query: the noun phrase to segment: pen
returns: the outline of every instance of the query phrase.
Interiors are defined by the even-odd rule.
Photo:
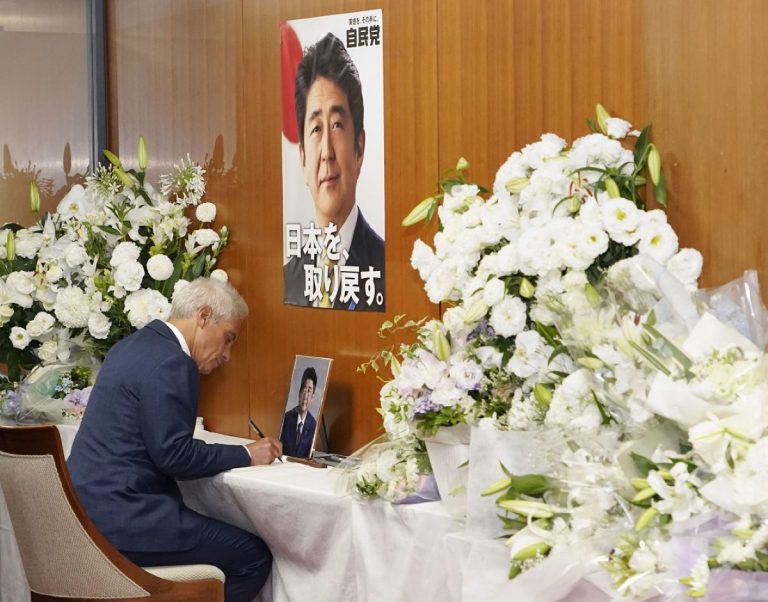
[[[265,435],[252,419],[252,418],[249,417],[248,422],[249,420],[249,424],[253,430],[257,433],[260,438],[265,438]],[[281,457],[276,458],[282,463],[283,461]]]

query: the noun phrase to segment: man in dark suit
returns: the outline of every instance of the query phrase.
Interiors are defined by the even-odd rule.
[[[358,72],[342,42],[330,33],[306,51],[297,69],[295,84],[295,107],[299,138],[299,154],[305,180],[314,201],[316,225],[323,233],[323,241],[330,231],[338,243],[334,249],[329,245],[314,257],[304,253],[293,257],[284,267],[284,301],[291,304],[379,311],[384,311],[384,242],[365,220],[356,203],[356,187],[363,161],[365,146],[364,111],[362,88]],[[357,291],[349,284],[357,281]],[[314,285],[318,280],[322,283],[319,288]]]
[[[285,413],[280,436],[280,440],[283,446],[283,452],[288,456],[305,458],[310,456],[316,428],[316,420],[308,410],[317,386],[317,375],[314,367],[307,367],[303,373],[297,406]]]
[[[113,346],[101,367],[68,461],[71,476],[81,502],[97,527],[125,556],[140,565],[213,564],[226,574],[225,591],[227,601],[252,601],[271,571],[271,554],[261,538],[233,526],[196,513],[184,505],[176,480],[206,477],[236,467],[270,463],[281,454],[281,443],[269,437],[245,446],[207,444],[193,438],[199,391],[199,373],[208,374],[230,358],[231,349],[247,313],[247,305],[231,285],[201,277],[175,293],[169,322],[155,320]]]

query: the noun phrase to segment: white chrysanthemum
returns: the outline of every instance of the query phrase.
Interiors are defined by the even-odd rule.
[[[127,296],[125,300],[124,306],[127,317],[132,326],[138,329],[144,326],[154,319],[166,320],[170,315],[171,305],[163,294],[158,291],[149,289],[141,289]]]
[[[65,326],[69,328],[81,328],[87,325],[89,315],[88,300],[86,295],[82,289],[73,286],[65,288],[59,290],[56,296],[56,300],[54,306],[54,313],[57,319]]]
[[[46,334],[51,330],[55,323],[55,318],[50,314],[46,312],[38,312],[34,318],[27,323],[26,330],[32,338],[38,338]]]
[[[163,281],[168,279],[173,274],[174,266],[170,258],[163,254],[152,255],[147,262],[147,271],[152,278],[158,281]]]
[[[102,340],[108,338],[112,323],[104,314],[97,312],[92,312],[88,318],[88,328],[89,332],[94,338]]]
[[[211,202],[205,202],[197,206],[195,213],[196,219],[202,223],[209,223],[214,221],[216,216],[217,210],[216,205]]]
[[[113,267],[118,267],[122,264],[128,262],[137,262],[141,252],[141,250],[137,244],[133,242],[120,242],[115,248],[112,253],[110,260],[110,265]]]
[[[215,269],[210,273],[210,278],[222,282],[226,283],[229,279],[228,275],[226,271],[222,269]]]
[[[12,328],[9,336],[12,346],[16,348],[21,350],[25,349],[28,345],[31,339],[30,335],[24,328],[16,326]]]
[[[498,335],[508,337],[514,336],[522,332],[526,324],[527,316],[527,312],[525,304],[517,297],[508,296],[496,305],[491,311],[490,320],[490,324]]]
[[[18,230],[15,236],[15,252],[17,256],[30,259],[35,257],[43,243],[43,234],[28,229]]]
[[[113,273],[115,284],[126,291],[137,291],[140,287],[145,274],[144,267],[137,261],[125,261],[119,265]]]

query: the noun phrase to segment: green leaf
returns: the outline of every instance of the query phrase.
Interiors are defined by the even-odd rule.
[[[667,205],[667,194],[665,182],[665,176],[663,171],[661,171],[659,180],[658,184],[654,186],[654,196],[658,204],[664,207],[668,206]]]
[[[639,454],[635,452],[630,452],[630,457],[633,463],[639,474],[647,476],[650,471],[658,469],[658,465],[648,458]]]
[[[636,164],[640,163],[644,160],[649,140],[650,126],[646,126],[642,131],[635,144],[634,155],[634,159]]]

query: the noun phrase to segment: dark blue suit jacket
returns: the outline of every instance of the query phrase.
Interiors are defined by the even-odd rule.
[[[287,456],[306,458],[310,456],[316,428],[316,421],[310,412],[307,412],[298,445],[296,445],[296,433],[298,421],[298,409],[294,408],[285,413],[283,423],[281,430],[280,439],[283,445],[283,453]]]
[[[376,304],[376,297],[384,299],[385,283],[385,261],[384,242],[365,220],[360,210],[351,243],[348,250],[349,256],[346,262],[347,266],[358,266],[362,272],[372,268],[379,271],[382,276],[376,280],[374,303],[368,304],[363,280],[360,278],[360,289],[357,294],[359,300],[356,305],[351,299],[342,304],[338,293],[332,307],[339,309],[374,311],[384,311],[385,304]],[[284,303],[306,306],[312,305],[304,295],[304,287],[305,279],[304,266],[308,264],[314,265],[314,260],[307,255],[299,257],[294,257],[283,266],[284,278]]]
[[[201,527],[208,519],[184,506],[176,480],[210,476],[231,468],[250,465],[249,453],[240,445],[211,445],[192,438],[196,418],[199,389],[199,373],[196,364],[182,349],[172,331],[162,322],[156,320],[116,344],[107,355],[99,373],[68,461],[69,470],[80,500],[91,519],[112,544],[122,551],[172,551],[189,549],[197,543]]]

